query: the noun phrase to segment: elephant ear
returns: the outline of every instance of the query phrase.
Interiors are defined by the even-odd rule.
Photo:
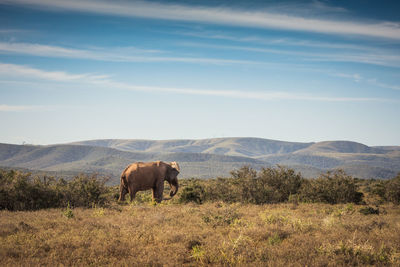
[[[171,167],[175,169],[179,172],[180,172],[180,168],[177,162],[173,161],[175,162],[171,162],[170,165]]]

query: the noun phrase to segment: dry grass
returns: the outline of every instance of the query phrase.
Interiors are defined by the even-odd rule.
[[[59,209],[19,212],[0,211],[0,266],[63,265],[89,265],[186,266],[208,265],[299,266],[382,265],[400,266],[400,207],[391,205],[381,206],[379,215],[361,215],[358,210],[363,206],[350,205],[303,204],[251,205],[216,203],[209,203],[201,205],[190,204],[182,205],[176,204],[117,206],[112,208],[76,209],[72,211],[73,217],[67,218],[65,211]]]

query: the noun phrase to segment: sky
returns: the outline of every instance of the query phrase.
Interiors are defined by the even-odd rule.
[[[0,0],[0,143],[43,145],[93,139],[196,139],[226,137],[254,137],[297,142],[314,142],[332,140],[349,140],[371,145],[400,145],[400,2],[363,0],[267,1],[256,0],[238,1],[221,0],[207,1],[184,0],[180,1],[32,0]]]

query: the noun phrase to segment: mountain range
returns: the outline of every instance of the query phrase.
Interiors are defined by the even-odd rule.
[[[182,169],[181,176],[187,178],[191,177],[206,178],[221,176],[228,176],[230,171],[245,165],[249,165],[257,169],[264,167],[269,167],[277,164],[287,166],[299,171],[306,177],[315,177],[328,170],[343,169],[349,174],[361,178],[374,178],[385,179],[394,177],[400,170],[400,146],[388,146],[370,147],[360,143],[348,141],[332,141],[304,143],[279,141],[259,138],[214,138],[197,140],[184,139],[176,140],[157,140],[115,139],[91,140],[62,144],[42,146],[24,145],[0,144],[0,166],[7,167],[16,167],[39,171],[49,171],[61,173],[95,172],[111,176],[114,183],[118,183],[119,175],[126,165],[132,162],[160,160],[167,161],[178,161]]]

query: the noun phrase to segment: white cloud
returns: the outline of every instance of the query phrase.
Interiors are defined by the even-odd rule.
[[[329,75],[342,78],[351,79],[356,82],[362,82],[378,87],[395,90],[400,90],[400,86],[396,85],[388,84],[380,82],[375,78],[371,79],[372,78],[367,79],[362,76],[361,75],[356,73],[352,74],[344,73],[329,73]]]
[[[39,106],[21,105],[10,105],[0,104],[0,112],[14,112],[29,111],[40,110],[44,108],[44,106]]]
[[[136,17],[196,22],[236,26],[279,29],[301,31],[315,32],[327,34],[336,34],[357,35],[395,39],[400,39],[400,29],[398,23],[394,22],[374,22],[376,23],[356,21],[330,20],[297,16],[271,12],[233,9],[225,7],[215,7],[195,6],[172,4],[167,4],[139,1],[68,0],[0,0],[0,3],[7,4],[18,4],[28,6],[34,6],[47,9],[66,10],[105,14],[130,17]]]
[[[131,59],[130,55],[140,55],[152,53],[158,53],[161,51],[155,50],[150,50],[140,49],[133,47],[121,47],[109,48],[105,49],[103,48],[93,47],[90,49],[78,49],[68,48],[57,46],[29,43],[5,42],[0,42],[0,52],[7,53],[15,53],[33,55],[37,56],[58,57],[101,60],[116,61],[128,61]]]
[[[117,89],[157,93],[171,93],[187,95],[209,96],[213,96],[244,99],[265,100],[269,101],[274,100],[289,100],[312,101],[335,102],[366,102],[373,101],[386,102],[391,100],[379,98],[351,97],[329,97],[278,91],[251,91],[245,90],[241,91],[235,90],[213,90],[186,88],[159,87],[153,86],[148,86],[134,85],[116,81],[109,79],[107,75],[77,74],[72,74],[64,72],[51,72],[20,65],[0,63],[0,75],[5,76],[11,75],[22,79],[27,78],[33,78],[51,81],[55,81],[68,83],[73,82],[78,82],[84,85],[94,85],[97,87],[102,87],[112,89]]]
[[[369,46],[357,44],[358,45],[353,44],[334,42],[327,42],[311,40],[300,39],[286,38],[274,38],[262,37],[258,35],[250,35],[240,36],[228,34],[224,32],[212,31],[197,30],[195,31],[184,31],[172,32],[175,34],[179,35],[196,37],[206,39],[224,40],[237,42],[263,45],[272,46],[278,46],[282,49],[289,47],[306,47],[326,49],[334,50],[357,51],[373,52],[374,53],[381,51]]]
[[[154,55],[162,52],[154,50],[139,49],[132,47],[127,47],[103,48],[97,47],[89,49],[76,49],[39,44],[8,42],[0,42],[0,53],[23,54],[37,56],[63,58],[86,59],[92,60],[116,62],[174,62],[196,64],[229,65],[271,65],[271,63],[267,63],[260,61],[197,57],[190,57],[162,56]],[[350,53],[349,52],[337,53],[330,51],[324,53],[302,52],[282,47],[280,49],[243,46],[207,44],[185,42],[180,45],[220,49],[224,49],[239,50],[251,52],[279,54],[280,55],[291,55],[300,57],[304,60],[354,62],[358,63],[379,65],[395,67],[400,67],[400,56],[393,55],[393,53],[370,49],[365,51]]]
[[[313,61],[321,61],[344,62],[351,62],[384,66],[396,67],[400,67],[400,56],[393,55],[393,52],[387,51],[379,51],[375,49],[370,49],[365,51],[361,51],[350,53],[348,51],[344,52],[337,52],[333,50],[329,50],[322,52],[304,52],[291,49],[287,49],[280,47],[279,49],[244,46],[225,45],[205,44],[197,42],[195,43],[185,42],[180,45],[208,48],[221,49],[239,50],[253,52],[274,54],[283,55],[290,55],[300,57],[304,60]]]
[[[397,22],[379,22],[345,21],[342,19],[320,19],[311,17],[291,15],[266,11],[242,10],[223,7],[212,7],[157,3],[152,2],[136,1],[72,0],[0,0],[0,3],[9,4],[19,4],[27,6],[34,6],[49,9],[77,11],[131,17],[137,17],[206,23],[223,25],[290,30],[314,32],[329,34],[357,35],[382,38],[400,39],[400,28]]]
[[[374,102],[378,101],[386,102],[386,99],[374,98],[352,97],[327,97],[304,94],[298,94],[286,92],[264,92],[246,91],[224,90],[208,90],[185,88],[175,88],[138,86],[118,83],[110,82],[108,85],[112,87],[118,87],[122,89],[125,89],[137,91],[158,92],[167,93],[173,93],[191,95],[212,96],[227,97],[231,98],[248,99],[271,101],[276,100],[290,100],[311,101],[334,102]]]
[[[380,82],[376,79],[368,79],[367,82],[371,84],[379,87],[386,88],[394,90],[400,90],[400,86],[398,85],[392,85]]]
[[[223,65],[240,64],[255,65],[264,63],[247,60],[241,60],[214,58],[178,57],[154,56],[161,51],[153,50],[147,50],[130,47],[102,48],[82,49],[74,49],[57,46],[44,45],[40,44],[0,42],[0,53],[13,53],[37,56],[64,58],[86,59],[103,61],[122,62],[178,62],[183,63],[206,64]]]
[[[94,80],[101,80],[107,78],[108,76],[101,75],[85,74],[71,74],[66,72],[58,71],[46,71],[21,65],[0,63],[0,75],[11,77],[15,77],[32,78],[48,80],[54,81],[58,81],[69,82],[87,80],[89,81]]]
[[[330,75],[337,77],[345,78],[347,79],[351,79],[356,82],[359,82],[364,79],[363,78],[360,74],[356,73],[352,74],[344,73],[333,73]]]

